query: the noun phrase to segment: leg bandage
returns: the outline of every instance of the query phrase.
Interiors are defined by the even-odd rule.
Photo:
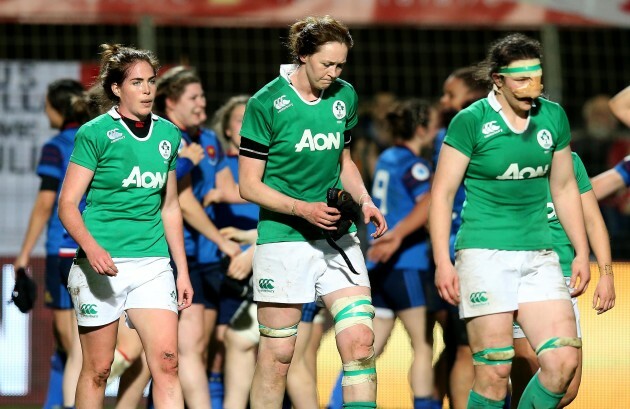
[[[351,326],[362,324],[367,326],[373,331],[372,321],[375,310],[371,303],[371,298],[368,296],[358,295],[360,296],[343,297],[334,302],[331,308],[331,313],[334,319],[335,327],[335,333],[338,334],[343,330]]]
[[[132,362],[128,360],[124,353],[123,353],[116,347],[114,354],[114,359],[110,370],[110,374],[107,380],[108,385],[116,378],[121,376],[125,371],[127,369],[131,366]]]
[[[507,347],[495,348],[488,348],[477,352],[473,354],[473,365],[494,365],[511,364],[514,356],[514,349],[512,345]]]
[[[373,349],[371,347],[371,355],[367,358],[351,361],[346,364],[343,364],[343,370],[342,387],[368,382],[376,382],[376,378],[375,357]]]
[[[287,338],[292,336],[296,336],[298,331],[298,322],[294,325],[289,327],[277,329],[270,328],[263,325],[259,323],[259,331],[262,336],[273,338]]]
[[[553,337],[543,342],[537,347],[536,352],[538,356],[550,350],[566,346],[570,346],[578,349],[582,347],[582,339],[575,337]]]
[[[345,329],[355,325],[362,324],[373,330],[372,320],[374,316],[374,308],[371,304],[371,300],[370,296],[360,295],[359,296],[343,297],[334,302],[331,309],[335,324],[335,333],[338,334]],[[358,384],[366,382],[376,382],[376,378],[375,359],[373,347],[370,347],[370,355],[362,359],[351,361],[343,365],[343,373],[342,386],[346,386]]]

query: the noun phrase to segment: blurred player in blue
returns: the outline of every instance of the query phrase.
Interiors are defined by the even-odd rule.
[[[70,268],[78,246],[64,229],[57,214],[58,198],[62,183],[74,144],[74,138],[79,126],[89,119],[88,107],[81,103],[85,89],[78,81],[71,79],[59,79],[49,84],[45,101],[45,111],[51,127],[61,131],[44,145],[36,171],[41,180],[40,188],[30,218],[29,223],[20,252],[14,263],[14,268],[25,268],[29,265],[31,253],[44,228],[47,227],[46,251],[46,280],[45,305],[53,310],[54,331],[59,347],[51,359],[51,374],[47,399],[44,405],[45,409],[51,408],[63,403],[63,407],[73,407],[77,381],[81,367],[82,358],[76,321],[70,296],[66,287]]]
[[[376,165],[372,195],[375,204],[385,217],[388,225],[393,228],[377,242],[371,242],[367,255],[373,302],[377,312],[374,321],[376,354],[381,354],[393,328],[395,319],[393,315],[380,316],[379,311],[393,311],[402,322],[411,340],[413,356],[409,373],[409,380],[413,394],[414,409],[430,409],[436,407],[433,398],[432,346],[426,336],[427,314],[423,277],[429,269],[428,234],[424,227],[428,218],[430,182],[432,173],[430,163],[419,156],[421,152],[432,145],[437,129],[437,113],[428,102],[417,100],[408,100],[386,116],[396,145],[384,151],[380,156]],[[369,234],[375,229],[369,226]]]
[[[213,222],[216,218],[213,206],[203,209],[201,204],[205,195],[214,188],[221,188],[229,198],[239,198],[238,190],[228,166],[220,143],[215,133],[202,127],[205,116],[205,94],[199,77],[192,69],[180,66],[169,69],[158,80],[156,98],[156,109],[179,128],[182,134],[182,149],[195,144],[200,144],[204,151],[204,158],[185,172],[178,168],[179,200],[185,222],[184,236],[191,281],[195,294],[192,306],[181,313],[179,323],[180,336],[178,343],[180,366],[179,374],[187,407],[191,409],[210,409],[210,401],[206,370],[208,344],[216,321],[219,309],[219,293],[223,274],[221,266],[221,252],[231,257],[241,252],[238,244],[223,238]]]

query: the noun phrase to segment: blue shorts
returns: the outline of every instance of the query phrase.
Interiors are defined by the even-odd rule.
[[[45,304],[48,308],[65,310],[69,309],[73,309],[73,304],[67,288],[69,272],[73,262],[73,257],[61,257],[57,255],[48,255],[46,258],[45,289]]]
[[[399,311],[411,308],[425,306],[426,302],[424,287],[422,279],[423,274],[420,270],[414,269],[389,269],[387,265],[380,265],[369,271],[369,276],[371,285],[372,299],[372,304],[378,308],[386,308],[395,311]]]
[[[190,278],[194,293],[193,300],[193,304],[203,304],[206,309],[214,309],[218,310],[220,306],[220,293],[221,285],[224,275],[223,270],[220,263],[197,263],[194,259],[188,258],[188,265]]]
[[[314,319],[314,317],[318,314],[322,307],[318,306],[315,301],[310,303],[307,303],[303,305],[302,310],[301,322],[312,323]]]

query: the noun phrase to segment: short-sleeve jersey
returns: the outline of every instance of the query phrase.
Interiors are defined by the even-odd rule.
[[[445,142],[471,159],[464,175],[466,198],[462,212],[462,225],[457,236],[456,249],[475,248],[506,250],[529,250],[550,249],[552,245],[545,207],[540,203],[546,203],[548,191],[548,177],[554,152],[569,146],[570,134],[568,120],[564,111],[558,104],[539,97],[530,111],[524,131],[519,132],[513,129],[502,113],[502,109],[493,92],[486,97],[458,113],[449,126]]]
[[[357,96],[352,85],[338,78],[315,101],[305,101],[290,83],[288,75],[295,66],[282,66],[280,76],[263,87],[248,101],[241,131],[242,136],[261,144],[269,149],[262,182],[272,188],[293,198],[310,202],[326,202],[326,190],[331,187],[341,188],[339,161],[344,145],[344,132],[354,127],[357,122]],[[324,238],[321,230],[304,219],[271,211],[261,207],[258,229],[258,243],[314,240]]]
[[[548,222],[551,232],[553,248],[559,256],[561,266],[564,276],[571,276],[571,265],[574,258],[574,250],[569,239],[556,214],[554,205],[552,201],[551,192],[548,192],[547,210]],[[573,151],[572,156],[574,171],[580,195],[592,190],[592,186],[589,179],[586,169],[580,157]]]
[[[186,145],[195,142],[201,145],[204,150],[205,154],[204,158],[190,171],[192,187],[194,195],[201,204],[204,197],[208,192],[216,187],[216,177],[219,172],[227,167],[224,153],[219,140],[213,131],[206,129],[201,129],[195,136],[182,131],[182,143]],[[220,254],[218,248],[215,243],[197,232],[189,226],[185,224],[185,244],[187,255],[195,257],[198,262],[203,263],[212,263],[220,261]],[[216,219],[214,206],[208,206],[205,209],[207,215],[214,223]]]
[[[61,249],[76,249],[78,246],[74,240],[67,234],[58,216],[58,199],[62,184],[74,145],[74,139],[79,127],[68,127],[52,138],[43,146],[39,162],[36,171],[37,175],[41,177],[49,177],[58,180],[58,185],[51,215],[48,221],[47,227],[46,252],[49,255],[58,255]]]
[[[138,138],[128,128],[116,110],[112,108],[109,112],[100,116],[85,124],[79,129],[70,161],[95,172],[88,189],[83,219],[87,228],[98,243],[114,257],[169,257],[161,215],[161,207],[169,171],[175,170],[178,146],[181,138],[179,130],[171,123],[153,114],[149,132],[145,138]]]
[[[388,226],[394,227],[411,212],[420,198],[430,190],[431,167],[429,162],[419,157],[405,146],[395,146],[385,150],[380,156],[376,164],[372,192],[372,199],[385,218]],[[397,252],[391,257],[392,269],[409,269],[428,270],[429,266],[427,234],[426,228],[422,227],[406,237]],[[376,229],[373,225],[368,224],[368,234],[374,233]],[[374,263],[368,261],[368,269],[374,268]]]

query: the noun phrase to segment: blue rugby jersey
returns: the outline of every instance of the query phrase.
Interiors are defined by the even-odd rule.
[[[190,171],[191,180],[193,192],[196,198],[202,203],[204,197],[208,192],[216,187],[216,174],[227,167],[223,150],[219,141],[216,135],[213,131],[206,129],[202,129],[197,135],[193,136],[182,130],[182,139],[185,144],[196,142],[202,146],[205,152],[205,156],[200,163]],[[220,261],[220,254],[217,245],[213,242],[197,232],[189,226],[185,224],[185,230],[184,235],[185,241],[186,255],[195,257],[198,262],[203,263],[212,263]],[[208,206],[205,210],[209,218],[216,224],[216,219],[214,206]]]
[[[233,226],[242,230],[247,230],[256,229],[258,221],[260,209],[258,205],[251,203],[227,204],[229,203],[219,203],[215,205],[215,214],[216,224],[218,228]],[[239,179],[238,174],[238,155],[226,155],[226,161],[237,183]],[[246,249],[250,245],[246,245],[241,248]]]
[[[379,157],[376,166],[372,191],[372,199],[386,219],[388,226],[392,227],[410,213],[420,196],[429,192],[432,172],[430,163],[424,159],[419,157],[405,146],[395,146],[387,149]],[[391,261],[393,269],[413,269],[428,270],[429,262],[427,247],[428,235],[425,228],[421,228],[406,237],[398,251],[393,255]],[[371,234],[375,232],[375,227],[369,223],[367,231]],[[368,261],[368,269],[374,268],[374,263]]]
[[[41,155],[36,171],[37,175],[41,177],[50,177],[58,180],[59,182],[57,189],[55,202],[47,226],[46,251],[48,255],[58,255],[61,249],[75,250],[79,245],[72,239],[63,226],[58,216],[58,201],[59,195],[73,149],[75,136],[79,127],[72,126],[64,129],[58,134],[49,140],[42,148]],[[82,210],[85,206],[85,197],[83,197],[78,210]]]

